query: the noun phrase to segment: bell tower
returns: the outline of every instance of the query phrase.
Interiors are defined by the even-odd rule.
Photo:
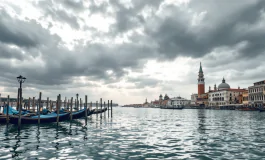
[[[205,79],[204,78],[203,69],[202,71],[201,61],[200,63],[200,67],[198,77],[198,97],[200,97],[200,95],[205,93],[205,81],[204,82]]]

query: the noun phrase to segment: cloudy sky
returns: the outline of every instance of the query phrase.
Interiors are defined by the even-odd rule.
[[[10,95],[15,97],[19,85],[16,78],[20,74],[28,78],[23,85],[23,97],[36,96],[41,91],[44,97],[56,98],[57,93],[67,97],[75,96],[78,92],[82,98],[87,94],[89,101],[95,101],[102,97],[105,100],[110,99],[120,104],[137,103],[158,99],[159,94],[167,93],[170,97],[179,95],[190,99],[190,95],[197,92],[197,78],[200,62],[202,62],[206,80],[206,90],[215,84],[219,84],[224,76],[232,88],[242,87],[249,87],[254,81],[264,80],[265,56],[264,52],[265,44],[265,0],[259,0],[159,0],[44,0],[0,0],[0,91],[2,96]]]

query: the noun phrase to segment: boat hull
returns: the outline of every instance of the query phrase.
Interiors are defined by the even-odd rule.
[[[38,124],[38,118],[36,116],[32,117],[26,117],[22,116],[21,119],[21,124]],[[56,116],[48,116],[45,118],[40,118],[40,123],[50,123],[57,122],[57,116],[55,113]],[[64,113],[66,114],[62,114],[59,116],[59,120],[60,122],[63,121],[68,120],[69,118],[70,113]],[[19,117],[17,116],[12,116],[14,115],[10,116],[10,118],[9,122],[12,124],[18,124],[18,121]]]
[[[99,114],[104,112],[107,111],[107,108],[103,108],[105,109],[100,110],[102,109],[96,110],[94,109],[93,115],[94,114]]]
[[[8,117],[5,115],[1,115],[0,118],[0,124],[4,124],[7,123],[6,118]]]
[[[85,109],[83,109],[83,110],[75,112],[72,113],[72,119],[78,119],[84,117],[85,117]],[[89,115],[93,114],[94,110],[91,111],[87,110],[87,116],[91,116]]]

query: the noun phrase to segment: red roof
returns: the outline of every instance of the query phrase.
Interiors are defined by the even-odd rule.
[[[151,103],[155,104],[160,104],[160,101],[156,100]]]

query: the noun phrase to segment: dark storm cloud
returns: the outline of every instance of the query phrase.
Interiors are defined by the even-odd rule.
[[[47,41],[50,38],[46,36],[49,35],[49,32],[43,29],[37,22],[33,20],[27,21],[23,21],[13,18],[10,15],[9,16],[3,8],[0,12],[1,16],[0,17],[0,41],[7,44],[11,44],[23,47],[37,47],[38,45],[47,43]]]
[[[124,77],[127,73],[126,69],[138,70],[140,71],[147,59],[161,59],[172,60],[179,56],[184,56],[200,58],[208,54],[216,48],[224,46],[233,46],[246,40],[247,45],[239,50],[240,57],[249,56],[255,56],[264,53],[264,30],[258,30],[242,29],[241,26],[254,24],[260,20],[261,16],[261,11],[264,7],[264,1],[257,1],[257,3],[241,4],[228,3],[229,1],[218,2],[218,4],[194,1],[191,1],[185,9],[178,6],[172,5],[165,6],[158,15],[154,13],[161,7],[162,0],[132,0],[132,7],[127,7],[119,1],[115,0],[111,0],[98,6],[93,0],[88,8],[91,14],[98,13],[104,15],[108,14],[106,10],[109,6],[113,7],[115,12],[112,16],[116,19],[116,23],[110,26],[110,33],[102,33],[97,30],[93,30],[93,34],[99,35],[103,38],[111,38],[121,35],[138,27],[144,28],[144,35],[138,34],[132,30],[133,35],[129,36],[129,42],[125,42],[121,44],[104,44],[88,42],[84,46],[80,43],[75,46],[72,51],[64,47],[64,43],[57,35],[51,35],[49,31],[33,20],[23,21],[9,15],[3,10],[1,11],[0,24],[0,42],[1,59],[6,60],[9,58],[14,58],[18,60],[18,64],[30,59],[39,57],[39,62],[35,65],[30,63],[26,65],[12,65],[7,61],[0,64],[1,70],[1,74],[7,79],[3,79],[11,86],[16,83],[14,79],[17,75],[22,74],[28,78],[27,82],[29,86],[40,85],[40,88],[44,87],[72,84],[74,77],[84,76],[89,80],[102,82],[110,85]],[[68,12],[69,10],[77,11],[73,13],[82,13],[87,9],[84,5],[83,1],[67,1],[39,1],[35,6],[42,9],[44,14],[41,20],[46,21],[50,15],[55,21],[70,25],[73,29],[81,29],[78,21],[82,19],[78,14],[75,15]],[[138,88],[142,88],[146,86],[155,87],[160,84],[159,80],[145,77],[127,79],[130,83],[135,83]],[[191,26],[191,20],[195,13],[200,13],[206,11],[205,16],[197,27]],[[151,9],[151,16],[146,18],[139,12],[145,12],[147,8]],[[19,48],[12,48],[5,46],[6,45],[15,45]],[[65,8],[57,8],[61,5]],[[187,12],[188,8],[193,12]],[[49,27],[54,25],[50,22]],[[21,54],[23,50],[26,54]],[[111,74],[106,71],[112,71]],[[217,57],[216,61],[220,61]]]
[[[144,24],[145,20],[143,16],[139,14],[140,12],[144,10],[145,7],[147,7],[153,11],[157,9],[163,0],[144,0],[146,1],[138,0],[134,0],[130,3],[132,3],[132,7],[127,7],[118,0],[112,0],[108,3],[113,6],[116,12],[115,11],[115,15],[116,23],[111,26],[111,29],[114,34],[117,34],[125,32]]]
[[[17,66],[10,63],[9,62],[1,64],[2,72],[5,77],[11,79],[20,74],[28,78],[27,84],[52,85],[63,85],[72,83],[74,76],[86,76],[92,80],[100,80],[105,83],[112,83],[117,81],[127,73],[123,68],[141,68],[143,64],[140,59],[144,59],[149,57],[142,52],[151,52],[152,48],[145,45],[137,45],[129,43],[115,46],[109,46],[102,44],[92,43],[88,42],[85,47],[77,45],[73,52],[60,45],[60,39],[55,36],[50,35],[49,31],[37,25],[39,24],[29,26],[30,22],[27,27],[28,32],[24,35],[32,34],[33,35],[39,35],[39,33],[46,33],[46,35],[40,34],[42,37],[39,42],[24,49],[25,54],[21,54],[21,49],[24,47],[23,44],[17,44],[18,49],[7,50],[8,48],[4,46],[0,49],[4,51],[1,56],[5,59],[15,57],[20,60],[16,63],[23,63],[24,60],[29,60],[28,64],[21,65]],[[13,28],[16,32],[22,22],[26,24],[29,22],[13,19],[7,15],[6,22],[13,21]],[[30,63],[34,58],[39,64]],[[113,72],[110,76],[106,71],[111,70]],[[8,50],[11,54],[6,54]],[[39,56],[39,60],[35,59]],[[38,43],[38,48],[35,47]],[[20,36],[19,34],[15,36]]]
[[[204,3],[196,1],[192,1],[188,6],[188,8],[199,13],[205,11],[207,12],[201,24],[195,27],[192,27],[190,22],[192,17],[187,15],[187,11],[177,7],[169,6],[164,10],[170,11],[171,15],[165,18],[155,17],[154,19],[155,25],[159,25],[156,30],[151,30],[152,25],[145,28],[146,33],[150,36],[158,43],[159,47],[158,53],[162,54],[165,58],[170,59],[180,55],[194,57],[201,57],[207,54],[217,47],[234,45],[243,41],[247,41],[249,44],[246,48],[241,50],[243,56],[254,56],[264,53],[264,46],[260,45],[265,42],[264,36],[265,32],[261,31],[256,32],[250,31],[237,30],[239,25],[250,25],[259,21],[261,17],[260,11],[265,7],[265,2],[263,1],[238,7],[234,5],[233,6],[236,11],[232,12],[233,9],[227,1],[217,2],[223,5],[219,5],[214,3]],[[219,17],[220,13],[224,15],[224,17]],[[200,7],[197,8],[198,2]]]
[[[8,47],[6,44],[0,43],[0,59],[11,59],[11,58],[15,59],[22,60],[24,59],[24,55],[20,52],[22,51],[18,49],[13,47],[12,49],[12,47]]]

